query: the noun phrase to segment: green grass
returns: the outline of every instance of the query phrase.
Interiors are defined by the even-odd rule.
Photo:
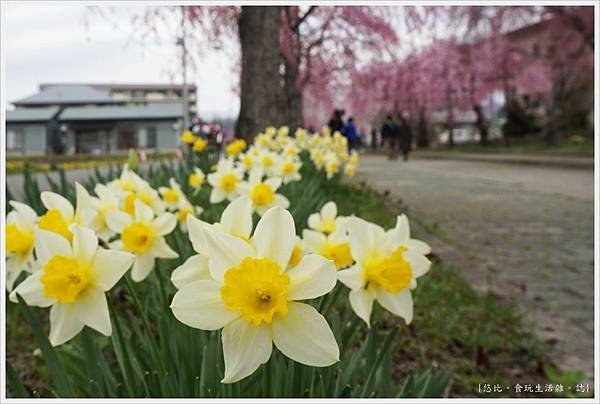
[[[549,146],[544,143],[542,138],[525,140],[513,139],[510,146],[506,146],[503,141],[497,141],[489,145],[485,146],[478,143],[460,144],[451,149],[449,148],[442,148],[446,151],[472,153],[511,154],[534,154],[556,156],[569,156],[594,157],[594,142],[583,138],[576,136],[569,138],[560,140],[557,145]]]

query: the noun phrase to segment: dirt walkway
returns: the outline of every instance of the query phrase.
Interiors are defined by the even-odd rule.
[[[382,156],[364,156],[357,177],[381,192],[390,191],[390,198],[400,199],[410,208],[409,214],[431,233],[425,236],[445,263],[453,267],[476,288],[483,291],[490,290],[497,295],[514,301],[523,311],[526,321],[531,322],[542,339],[549,342],[554,361],[563,368],[585,370],[589,380],[593,380],[594,284],[594,199],[593,170],[562,169],[480,162],[441,160],[386,161]]]

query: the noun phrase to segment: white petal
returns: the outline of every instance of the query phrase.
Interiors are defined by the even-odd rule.
[[[334,201],[329,201],[322,207],[321,212],[322,219],[327,221],[329,220],[333,220],[336,218],[337,214],[337,206]]]
[[[225,373],[222,383],[232,383],[242,379],[250,375],[262,364],[267,362],[271,356],[272,348],[272,341],[269,328],[267,325],[255,326],[241,318],[228,324],[223,328],[222,335],[223,350],[225,366]]]
[[[171,282],[179,289],[192,282],[198,280],[207,280],[211,279],[208,266],[208,257],[201,254],[197,254],[190,257],[181,265],[174,270],[171,275]]]
[[[316,298],[325,294],[332,290],[335,286],[337,279],[336,269],[333,261],[326,259],[318,254],[309,254],[304,256],[298,264],[293,268],[286,272],[290,278],[290,283],[288,291],[288,300],[300,300]]]
[[[288,199],[284,196],[280,194],[275,194],[274,201],[274,205],[278,206],[284,209],[287,209],[290,205],[290,203]]]
[[[312,230],[306,230],[306,228],[303,232],[303,241],[305,246],[308,251],[315,253],[320,253],[327,242],[327,237],[323,233]]]
[[[50,310],[50,329],[49,340],[53,346],[58,346],[68,341],[76,336],[84,328],[84,323],[79,318],[77,314],[77,306],[74,304],[67,304],[55,303]]]
[[[10,300],[15,303],[18,302],[16,294],[19,294],[27,304],[31,306],[46,307],[50,306],[56,302],[56,299],[52,298],[47,298],[44,293],[44,287],[39,278],[43,275],[43,271],[40,270],[33,273],[17,286],[10,295]]]
[[[348,238],[352,255],[356,262],[360,262],[367,258],[375,246],[375,238],[373,225],[365,220],[353,216],[348,218],[347,221]]]
[[[226,196],[225,192],[220,189],[221,188],[214,187],[213,188],[210,195],[210,203],[214,204],[222,202],[225,198]]]
[[[204,330],[217,330],[222,328],[240,316],[239,312],[229,311],[225,306],[220,294],[221,285],[217,282],[212,280],[197,280],[190,283],[183,285],[175,295],[171,304],[171,308],[175,317],[181,322],[191,327]]]
[[[218,281],[222,281],[225,271],[230,268],[236,266],[245,258],[250,256],[254,256],[254,252],[251,246],[247,243],[239,238],[216,230],[207,224],[204,228],[204,232],[207,244],[207,249],[209,253],[209,269],[213,278]]]
[[[203,229],[204,225],[208,225],[206,223],[192,215],[187,215],[186,221],[190,240],[195,251],[201,254],[208,255],[206,240]]]
[[[347,269],[339,271],[337,273],[339,281],[341,282],[349,288],[353,290],[361,288],[365,285],[365,281],[362,273],[362,269],[361,265],[357,263]]]
[[[17,213],[15,222],[18,227],[22,229],[31,229],[38,218],[36,212],[32,208],[25,204],[15,201],[10,201],[9,203]]]
[[[256,248],[257,256],[263,258],[270,258],[279,264],[282,269],[286,269],[295,241],[295,227],[294,220],[289,212],[279,207],[273,207],[264,214],[258,223],[253,236],[253,242]]]
[[[154,213],[151,207],[147,205],[139,199],[134,200],[135,209],[134,214],[135,221],[150,223],[154,217]]]
[[[134,264],[132,269],[131,276],[133,281],[139,282],[145,279],[149,274],[153,268],[155,263],[155,257],[150,254],[145,254],[136,256]]]
[[[333,333],[324,317],[313,307],[308,304],[289,302],[287,314],[283,318],[275,317],[272,325],[273,341],[278,349],[285,355],[293,360],[306,365],[322,367],[331,365],[339,360],[339,349]]]
[[[375,298],[375,293],[369,288],[358,288],[350,291],[349,296],[349,300],[352,308],[359,318],[365,321],[368,327],[370,327],[370,318],[372,310],[373,302]]]
[[[133,222],[132,217],[124,212],[116,210],[113,210],[106,212],[105,217],[107,225],[112,231],[119,234],[123,232],[124,228]]]
[[[409,288],[405,288],[397,293],[390,293],[381,288],[377,288],[377,300],[382,307],[394,314],[403,318],[408,325],[411,322],[413,317],[413,300]]]
[[[68,257],[71,257],[73,254],[71,246],[67,239],[56,233],[40,229],[35,229],[35,250],[38,263],[43,268],[49,259],[56,255]]]
[[[105,294],[100,288],[94,288],[87,291],[78,297],[74,305],[77,305],[77,312],[80,321],[86,325],[107,336],[111,335],[112,330],[107,302]]]
[[[105,291],[110,290],[128,270],[136,259],[134,255],[126,252],[113,250],[99,249],[95,255],[91,266],[96,276],[96,280],[99,286]]]
[[[271,186],[272,190],[275,191],[280,187],[282,183],[282,179],[279,177],[273,177],[266,179],[264,182],[270,186]]]
[[[431,247],[426,243],[420,240],[414,239],[410,239],[405,242],[405,245],[408,247],[409,251],[411,250],[421,254],[426,255],[431,253]]]
[[[314,213],[308,216],[308,226],[313,229],[317,229],[320,227],[321,219],[320,214],[318,213]]]
[[[15,282],[24,269],[28,266],[27,264],[28,260],[27,256],[23,257],[21,254],[7,257],[6,262],[6,288],[8,292],[11,292],[13,288]]]
[[[73,254],[77,259],[86,264],[90,264],[98,248],[98,240],[93,230],[79,225],[72,225],[68,228],[73,234]]]
[[[401,256],[408,261],[415,277],[419,277],[423,275],[429,271],[431,265],[431,261],[423,255],[411,250],[406,250]]]
[[[177,224],[177,220],[176,216],[171,213],[164,212],[160,215],[154,219],[152,223],[152,227],[158,236],[163,236],[168,234],[173,231]]]
[[[249,239],[252,231],[252,202],[248,197],[242,196],[232,201],[225,209],[222,213],[220,223],[223,228],[227,233],[244,238]]]
[[[160,258],[164,258],[171,259],[176,258],[180,255],[176,252],[167,244],[166,240],[162,237],[158,237],[154,242],[149,252],[156,257]]]
[[[41,200],[44,205],[48,210],[53,209],[58,209],[61,213],[66,221],[70,221],[74,216],[74,209],[70,202],[64,197],[58,194],[49,191],[45,191],[41,193]]]

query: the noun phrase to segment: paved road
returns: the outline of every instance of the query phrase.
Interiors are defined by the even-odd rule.
[[[358,180],[367,180],[368,184],[379,191],[389,190],[392,198],[399,198],[408,206],[409,214],[438,230],[425,236],[445,263],[455,268],[476,288],[483,291],[487,290],[513,301],[521,308],[527,321],[532,323],[540,336],[550,342],[555,361],[564,368],[581,369],[587,372],[589,380],[593,379],[594,279],[594,193],[593,170],[564,169],[465,161],[418,159],[405,163],[401,161],[390,162],[381,156],[363,156],[357,176]]]

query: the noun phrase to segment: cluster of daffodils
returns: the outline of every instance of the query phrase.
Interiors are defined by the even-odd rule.
[[[134,172],[125,168],[119,178],[107,184],[96,184],[93,195],[77,182],[75,207],[64,196],[51,192],[42,192],[41,200],[46,210],[40,217],[30,206],[10,200],[13,210],[8,214],[6,227],[7,283],[11,301],[16,302],[19,295],[27,304],[42,307],[50,307],[50,342],[54,345],[65,343],[78,334],[85,325],[107,335],[111,335],[111,326],[105,292],[111,289],[130,268],[133,281],[143,281],[155,266],[156,258],[173,259],[179,256],[165,241],[165,236],[173,231],[182,212],[200,212],[187,201],[174,179],[167,187],[156,190]],[[29,276],[13,289],[15,282],[24,271]],[[186,224],[186,216],[182,220]]]
[[[334,334],[326,319],[309,301],[329,294],[339,282],[349,288],[349,303],[356,315],[370,327],[374,300],[388,311],[410,323],[413,316],[412,290],[417,286],[417,279],[429,270],[429,245],[410,237],[408,218],[402,214],[393,229],[387,230],[354,216],[339,216],[336,203],[329,201],[309,216],[301,235],[289,210],[290,201],[277,191],[285,184],[301,180],[302,150],[316,168],[332,177],[341,172],[352,176],[358,162],[358,154],[348,152],[344,136],[327,131],[310,135],[301,128],[291,137],[288,129],[268,127],[249,147],[244,140],[234,141],[227,146],[211,173],[206,174],[197,167],[187,173],[187,184],[181,185],[173,178],[156,188],[126,166],[118,178],[105,184],[96,184],[92,194],[77,182],[75,207],[64,196],[44,191],[40,198],[46,210],[40,216],[26,204],[10,201],[12,209],[6,219],[7,284],[11,301],[17,301],[19,296],[29,305],[50,307],[50,340],[53,345],[65,344],[87,326],[105,335],[112,334],[106,294],[123,276],[130,276],[134,282],[141,282],[151,274],[158,260],[180,260],[170,276],[176,291],[169,306],[176,319],[191,327],[208,331],[221,330],[225,370],[222,383],[233,383],[250,375],[269,360],[274,346],[285,356],[302,364],[318,367],[330,366],[339,360],[340,351]],[[202,220],[203,208],[192,203],[203,186],[211,189],[206,204],[224,204],[219,221],[212,223]],[[188,237],[195,254],[186,258],[172,248],[164,237],[174,231]],[[195,148],[199,139],[189,132],[182,135],[182,140]],[[24,271],[28,276],[14,287]]]
[[[382,307],[411,323],[413,308],[411,292],[417,285],[417,279],[429,270],[430,262],[425,256],[431,251],[425,243],[411,238],[407,216],[398,216],[396,227],[386,232],[380,227],[356,217],[339,217],[335,202],[329,202],[317,213],[310,216],[308,224],[310,229],[304,230],[302,239],[297,236],[294,219],[288,211],[278,205],[265,211],[253,230],[253,202],[249,197],[242,195],[233,200],[224,211],[219,222],[210,224],[191,216],[187,219],[190,239],[196,253],[172,272],[172,282],[178,289],[170,306],[176,318],[188,326],[203,330],[221,330],[225,367],[224,383],[231,383],[247,377],[270,358],[273,345],[288,358],[309,366],[330,366],[339,360],[339,349],[334,335],[325,318],[311,305],[299,301],[317,298],[330,292],[339,280],[350,289],[349,302],[354,311],[369,327],[373,303],[376,299]]]

